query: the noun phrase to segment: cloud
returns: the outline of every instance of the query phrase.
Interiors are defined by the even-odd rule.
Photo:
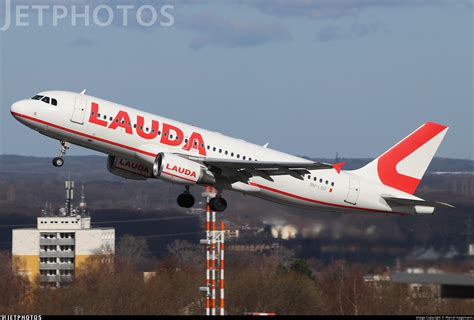
[[[333,26],[329,26],[322,28],[319,32],[316,37],[318,41],[325,42],[346,39],[350,39],[361,38],[372,34],[383,33],[387,33],[389,32],[388,28],[384,25],[379,23],[370,23],[366,24],[360,23],[353,23],[348,29],[344,29],[340,27]]]
[[[282,25],[278,23],[267,23],[259,21],[225,18],[220,17],[210,13],[208,13],[180,20],[183,21],[179,26],[189,30],[196,34],[191,42],[190,47],[197,50],[207,46],[214,46],[231,48],[242,47],[254,47],[271,42],[279,42],[292,40],[292,38],[288,30]]]
[[[236,3],[243,4],[254,7],[266,14],[283,17],[287,16],[304,17],[310,19],[337,18],[348,16],[357,16],[363,10],[371,8],[384,8],[410,6],[461,6],[473,8],[471,0],[381,0],[236,0]]]

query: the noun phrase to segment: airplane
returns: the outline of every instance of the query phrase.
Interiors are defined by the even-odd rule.
[[[60,154],[52,160],[55,167],[61,167],[64,163],[64,157],[71,144],[108,154],[107,167],[110,172],[123,178],[136,180],[159,179],[184,186],[184,192],[177,197],[179,207],[190,208],[196,203],[189,187],[196,185],[212,187],[216,192],[209,202],[210,209],[219,213],[226,209],[227,203],[223,196],[224,191],[235,191],[285,205],[321,211],[352,213],[362,212],[405,215],[434,214],[437,207],[454,207],[446,203],[422,200],[414,194],[429,164],[448,130],[447,126],[433,122],[426,122],[402,140],[365,166],[355,170],[343,170],[345,163],[332,164],[312,161],[268,148],[268,144],[261,146],[139,110],[87,95],[84,90],[80,93],[61,91],[48,91],[39,93],[31,98],[18,101],[11,106],[11,113],[16,120],[36,131],[60,142]]]

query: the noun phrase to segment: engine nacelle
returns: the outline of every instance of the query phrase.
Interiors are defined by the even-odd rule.
[[[160,178],[170,182],[187,185],[202,184],[214,184],[215,180],[214,175],[204,166],[194,161],[169,153],[159,153],[156,158],[153,167],[153,173],[156,178]]]
[[[107,167],[108,171],[115,175],[119,176],[123,178],[135,180],[145,180],[149,178],[154,178],[152,168],[146,165],[136,161],[109,155],[107,162]]]

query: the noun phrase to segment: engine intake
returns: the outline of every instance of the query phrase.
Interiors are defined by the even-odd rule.
[[[136,161],[109,155],[107,162],[107,167],[108,171],[115,175],[119,176],[123,178],[135,180],[145,180],[149,178],[154,178],[152,168],[142,163]]]
[[[159,153],[154,162],[153,169],[153,173],[156,178],[160,178],[170,182],[187,185],[202,184],[214,184],[215,180],[214,175],[204,166],[196,162],[171,153]]]

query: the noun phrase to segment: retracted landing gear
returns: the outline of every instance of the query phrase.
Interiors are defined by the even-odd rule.
[[[195,200],[194,196],[190,194],[189,190],[189,186],[185,186],[186,190],[181,194],[178,196],[177,201],[178,205],[181,207],[186,208],[190,208],[194,205],[195,201]]]
[[[209,205],[212,211],[221,212],[225,210],[227,207],[227,202],[219,193],[217,196],[213,198],[209,201]]]
[[[61,140],[60,143],[60,147],[59,152],[60,150],[59,156],[54,158],[52,162],[53,166],[58,167],[62,167],[64,163],[64,159],[63,158],[66,154],[67,150],[70,148],[70,144],[67,142],[63,140]]]

